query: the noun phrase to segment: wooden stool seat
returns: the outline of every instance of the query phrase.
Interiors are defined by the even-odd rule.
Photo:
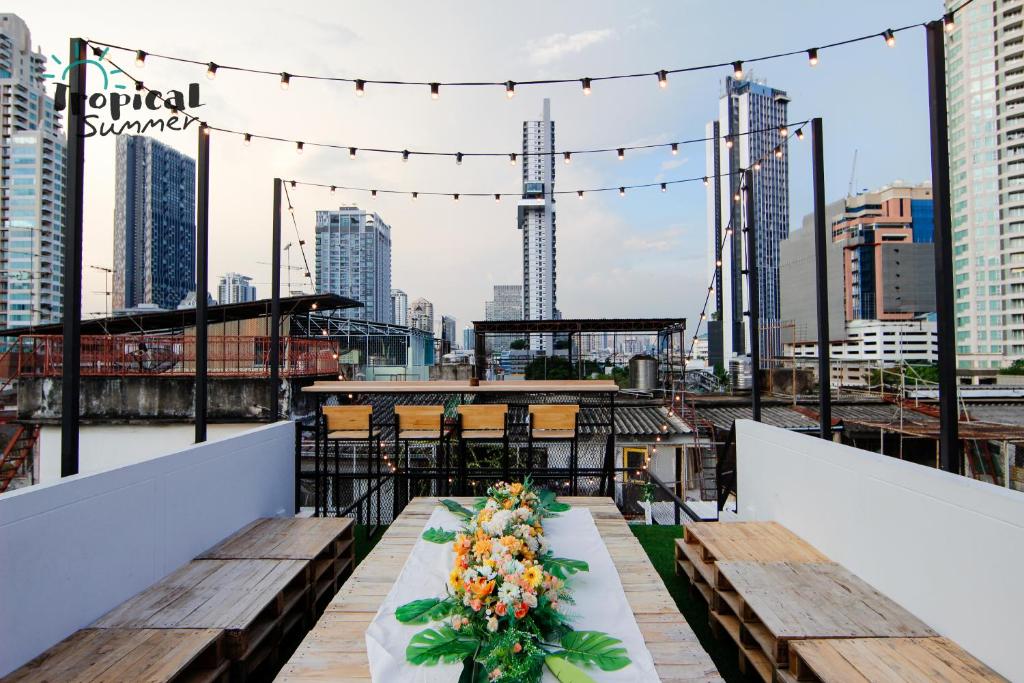
[[[443,433],[439,430],[423,429],[409,429],[407,430],[399,430],[397,439],[402,440],[436,440],[451,433],[451,429],[445,429]]]
[[[504,438],[505,434],[505,430],[501,429],[465,429],[460,432],[460,437],[465,440],[499,440]]]
[[[339,430],[337,431],[332,431],[327,434],[327,439],[332,440],[365,440],[379,436],[381,432],[366,430]]]
[[[556,439],[561,440],[570,440],[575,438],[576,432],[571,429],[564,430],[550,429],[533,429],[531,433],[534,440]]]

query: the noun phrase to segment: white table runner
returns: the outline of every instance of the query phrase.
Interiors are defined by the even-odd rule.
[[[621,640],[633,664],[615,672],[604,672],[594,666],[583,668],[596,681],[658,681],[653,660],[647,649],[623,590],[617,571],[588,509],[575,507],[557,517],[545,519],[544,526],[549,545],[556,556],[587,561],[591,571],[573,575],[569,583],[576,605],[565,605],[575,629],[601,631]],[[365,633],[371,674],[374,682],[407,681],[425,683],[457,681],[463,664],[416,666],[406,662],[405,651],[411,637],[422,629],[439,625],[408,625],[398,622],[394,615],[396,608],[413,600],[445,596],[445,584],[455,557],[450,544],[434,544],[419,537],[398,578]],[[438,507],[423,528],[436,527],[454,531],[462,528],[459,519],[445,509]],[[557,679],[545,668],[544,683],[557,683]]]

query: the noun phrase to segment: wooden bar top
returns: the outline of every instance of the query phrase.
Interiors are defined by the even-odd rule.
[[[482,381],[476,386],[471,386],[469,381],[447,381],[319,381],[302,389],[303,392],[312,393],[454,393],[476,394],[529,393],[616,393],[619,389],[613,380],[533,380],[511,381]]]

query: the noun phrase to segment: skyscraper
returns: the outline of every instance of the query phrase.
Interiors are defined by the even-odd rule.
[[[221,276],[218,287],[218,303],[225,304],[255,301],[257,297],[256,287],[251,285],[252,278],[238,273],[231,272]]]
[[[494,321],[523,320],[523,288],[519,285],[493,285],[493,300],[485,302],[485,320]],[[487,339],[489,350],[498,351],[506,351],[516,335],[488,335]]]
[[[334,293],[362,302],[364,307],[345,309],[338,313],[343,317],[385,323],[392,323],[393,313],[391,295],[391,229],[378,214],[364,211],[353,205],[341,207],[337,210],[316,211],[317,293]]]
[[[523,122],[522,170],[523,194],[518,203],[517,226],[522,231],[523,247],[523,320],[549,320],[557,318],[556,275],[556,220],[554,195],[555,163],[553,152],[555,148],[555,126],[550,114],[550,100],[544,99],[542,120]],[[551,335],[531,335],[530,346],[531,350],[544,350],[550,353],[553,349]]]
[[[434,334],[434,325],[433,304],[429,301],[421,297],[413,301],[408,311],[409,327],[425,331]]]
[[[763,357],[782,354],[782,341],[778,325],[780,318],[779,243],[789,235],[788,154],[781,128],[786,124],[789,99],[785,92],[757,82],[728,77],[719,104],[719,118],[707,125],[706,172],[709,179],[707,199],[708,241],[708,270],[715,284],[714,306],[709,331],[709,363],[726,365],[734,355],[746,355],[751,347],[744,315],[747,295],[743,264],[745,211],[741,191],[742,171],[760,159],[760,169],[753,172],[753,196],[760,306],[758,313],[762,329],[760,350]],[[731,233],[721,249],[728,228]]]
[[[445,353],[450,352],[456,341],[456,318],[442,314],[441,323],[441,333],[442,349]]]
[[[391,294],[393,317],[392,322],[397,325],[404,326],[409,326],[408,307],[408,296],[403,290],[397,289],[392,289]]]
[[[32,51],[30,31],[24,21],[15,14],[0,14],[0,98],[4,106],[0,110],[0,170],[5,188],[0,203],[0,327],[16,327],[58,320],[63,314],[63,200],[66,154],[65,139],[60,117],[54,110],[53,99],[46,94],[42,75],[46,69],[46,56]]]
[[[120,135],[116,142],[113,308],[117,310],[131,309],[141,304],[153,304],[164,309],[174,309],[188,292],[195,289],[195,163],[193,159],[154,139],[137,135]]]
[[[966,5],[956,15],[955,28],[945,36],[949,133],[952,235],[955,300],[957,361],[960,368],[999,368],[1024,358],[1024,156],[1024,116],[1021,112],[1020,57],[1021,8],[1019,4],[981,0]],[[961,3],[946,0],[947,11]]]

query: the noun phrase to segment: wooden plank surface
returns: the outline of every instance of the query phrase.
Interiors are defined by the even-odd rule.
[[[705,549],[704,560],[771,562],[830,562],[829,558],[785,527],[775,522],[702,522],[684,525],[685,538],[679,543],[698,544]]]
[[[916,637],[937,635],[932,629],[894,602],[836,563],[767,563],[718,561],[717,565],[721,574],[735,589],[746,605],[773,637],[777,639],[847,637]]]
[[[64,683],[97,683],[101,681],[175,682],[180,681],[216,681],[224,679],[229,662],[220,652],[220,642],[223,632],[216,629],[85,629],[77,632],[48,650],[5,678],[6,682],[50,681]]]
[[[307,393],[461,393],[468,394],[535,393],[616,393],[619,389],[613,380],[525,380],[523,381],[481,381],[478,386],[471,386],[468,381],[319,381],[301,390]]]
[[[328,606],[326,611],[276,679],[288,683],[307,683],[329,681],[367,681],[370,677],[365,641],[365,631],[399,574],[437,503],[437,498],[415,498],[392,524],[367,558],[356,570]],[[629,603],[662,682],[673,683],[722,680],[708,654],[704,651],[619,511],[610,498],[582,497],[560,497],[563,502],[589,509],[618,572]],[[456,498],[465,505],[471,504],[474,498]]]
[[[926,638],[883,638],[810,640],[794,641],[791,645],[791,667],[784,679],[820,681],[824,682],[881,683],[906,682],[910,683],[1000,681],[1005,679],[948,639],[939,637]]]
[[[329,546],[336,541],[351,544],[354,525],[353,519],[322,517],[318,518],[269,518],[256,520],[209,550],[200,555],[195,559],[264,559],[311,560],[330,550]]]

